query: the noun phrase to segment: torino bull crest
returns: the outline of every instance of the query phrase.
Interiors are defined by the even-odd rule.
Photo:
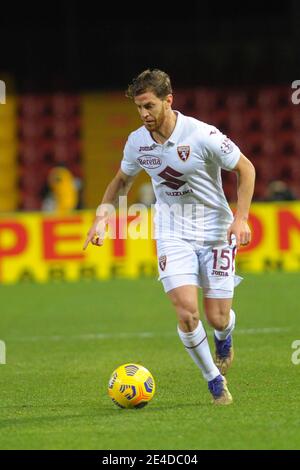
[[[187,161],[190,155],[190,146],[178,146],[177,148],[177,152],[179,157],[182,161]]]

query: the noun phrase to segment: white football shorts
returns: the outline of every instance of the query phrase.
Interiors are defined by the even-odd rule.
[[[176,238],[172,239],[163,239],[157,240],[157,247],[159,278],[163,284],[165,292],[184,285],[195,285],[202,288],[205,297],[212,298],[232,298],[234,289],[243,279],[239,276],[235,275],[235,264],[236,246],[234,241],[231,245],[221,242],[212,243],[206,246],[199,246],[196,242]]]

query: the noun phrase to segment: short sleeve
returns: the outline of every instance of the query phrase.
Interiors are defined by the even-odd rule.
[[[206,135],[204,139],[204,150],[207,158],[215,163],[223,169],[227,170],[231,170],[235,167],[239,160],[241,153],[239,147],[229,139],[229,138],[214,127],[211,126]]]
[[[126,174],[130,176],[133,176],[139,173],[142,169],[136,159],[135,156],[134,148],[133,147],[130,143],[130,136],[125,145],[123,154],[123,158],[121,162],[121,170]]]

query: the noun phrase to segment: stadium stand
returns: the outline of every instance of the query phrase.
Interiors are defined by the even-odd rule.
[[[0,141],[1,147],[0,166],[2,173],[7,176],[0,181],[0,211],[25,210],[40,210],[47,186],[47,179],[51,168],[59,166],[66,167],[77,178],[84,179],[86,199],[83,203],[87,208],[94,203],[93,198],[96,191],[99,198],[99,178],[107,182],[116,170],[122,154],[122,149],[129,132],[139,124],[134,107],[120,93],[81,95],[57,93],[50,95],[25,94],[16,99],[10,98],[6,106],[0,106]],[[247,157],[251,159],[256,168],[257,177],[254,200],[265,200],[267,196],[267,187],[273,181],[280,180],[289,186],[297,198],[300,198],[300,141],[298,137],[300,130],[300,109],[291,102],[291,89],[287,86],[274,86],[257,89],[216,89],[210,88],[186,89],[175,91],[174,108],[182,112],[214,125],[236,142]],[[236,200],[236,179],[234,174],[223,170],[222,175],[225,193],[230,201]],[[104,155],[109,155],[109,161],[104,160]]]
[[[39,210],[48,187],[47,182],[49,173],[53,167],[60,166],[66,167],[78,178],[82,177],[80,160],[81,156],[80,137],[81,128],[80,107],[80,95],[59,94],[49,95],[25,95],[20,97],[19,104],[18,132],[19,140],[20,189],[22,195],[20,209],[27,210]]]

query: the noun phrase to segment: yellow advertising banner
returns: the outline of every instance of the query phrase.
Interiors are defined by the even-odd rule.
[[[126,232],[127,220],[118,218],[116,225],[116,239],[107,238],[102,248],[90,245],[84,252],[82,248],[86,234],[94,218],[94,211],[80,211],[64,217],[45,214],[16,214],[0,217],[0,283],[9,284],[28,280],[40,282],[46,282],[50,280],[61,280],[76,281],[80,279],[107,279],[116,277],[121,278],[135,278],[141,276],[156,276],[155,241],[150,238],[133,240],[124,238],[126,233],[120,237],[118,231]],[[129,224],[133,217],[128,217]]]
[[[53,280],[75,281],[83,279],[135,278],[145,276],[157,276],[157,267],[155,241],[151,237],[151,227],[150,212],[136,216],[119,217],[115,226],[116,239],[108,238],[101,248],[90,245],[85,252],[82,248],[86,235],[94,217],[94,211],[79,211],[66,216],[61,216],[38,213],[4,215],[0,217],[0,283],[9,284],[25,281],[46,282]],[[295,272],[300,271],[300,202],[291,202],[287,203],[253,203],[249,221],[252,229],[252,240],[250,245],[241,249],[237,256],[237,271],[260,272],[275,270]],[[143,239],[125,238],[133,223],[135,230],[141,223],[146,227],[147,236]]]

